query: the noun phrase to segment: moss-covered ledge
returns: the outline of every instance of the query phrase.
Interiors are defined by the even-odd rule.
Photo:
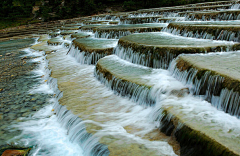
[[[199,12],[185,13],[185,15],[187,15],[191,18],[197,19],[212,20],[240,20],[237,18],[239,18],[238,16],[240,12],[239,10],[225,10],[223,11],[205,11]]]
[[[184,86],[175,79],[170,76],[167,76],[168,72],[166,70],[158,69],[157,70],[150,68],[130,63],[127,61],[121,59],[115,55],[110,55],[100,59],[96,65],[95,76],[103,83],[122,96],[128,97],[132,100],[139,103],[139,104],[150,105],[150,106],[155,104],[156,96],[159,94],[170,94],[178,96],[184,96],[188,91]],[[155,87],[156,83],[165,82],[165,79],[167,79],[166,83],[159,87]],[[175,84],[175,86],[170,86],[171,82]],[[162,77],[156,77],[162,74]]]
[[[59,45],[63,43],[63,40],[60,38],[52,38],[50,39],[46,42],[50,45]]]
[[[139,17],[129,17],[120,19],[120,21],[121,23],[132,24],[149,23],[155,22],[159,19],[157,18],[163,18],[163,16],[161,15],[157,16],[153,16]]]
[[[98,79],[100,81],[109,87],[113,90],[118,94],[122,96],[126,96],[130,98],[131,100],[136,102],[140,104],[141,105],[151,105],[155,104],[155,100],[150,94],[150,90],[153,86],[148,84],[148,80],[141,78],[141,76],[146,76],[151,74],[153,69],[149,68],[142,68],[137,66],[133,66],[129,64],[125,64],[125,62],[120,60],[121,59],[114,55],[110,55],[110,56],[100,59],[96,65],[95,71],[95,75]]]
[[[103,39],[89,38],[79,38],[74,40],[73,41],[73,45],[74,45],[76,49],[76,47],[81,51],[93,53],[92,52],[100,53],[104,53],[108,55],[112,54],[113,49],[117,43],[118,40],[112,39],[111,40],[107,39]]]
[[[212,102],[212,96],[220,96],[220,101],[216,107],[220,107],[225,112],[238,117],[240,116],[240,100],[239,102],[240,96],[240,68],[239,64],[240,60],[240,53],[234,52],[229,54],[207,55],[183,55],[178,57],[176,61],[176,68],[181,72],[185,72],[187,71],[189,75],[191,74],[190,70],[197,71],[192,79],[192,83],[197,86],[201,79],[205,79],[201,85],[201,88],[198,89],[200,95],[204,95],[208,94],[208,101]],[[208,87],[211,86],[211,88]]]
[[[67,54],[69,54],[75,58],[79,63],[84,64],[96,64],[98,60],[104,57],[105,56],[112,54],[113,50],[113,48],[117,45],[117,41],[119,40],[113,39],[100,39],[89,37],[85,38],[80,38],[73,40],[72,45]]]
[[[144,33],[134,34],[123,37],[119,40],[118,45],[124,48],[127,55],[131,56],[137,54],[139,59],[144,56],[145,60],[141,62],[148,61],[147,66],[156,68],[163,68],[163,65],[156,65],[156,62],[160,62],[167,68],[172,59],[179,55],[184,53],[187,54],[201,53],[214,52],[222,51],[235,50],[240,49],[240,43],[226,42],[208,40],[188,38],[169,34],[170,33],[159,32],[161,33]],[[131,49],[132,52],[130,52],[126,49]],[[127,59],[131,61],[130,58],[125,58]],[[146,66],[146,63],[141,64]],[[114,52],[118,55],[117,51]]]
[[[185,33],[189,33],[189,37],[203,38],[207,38],[211,39],[220,40],[234,41],[236,42],[240,41],[240,37],[239,32],[240,29],[239,22],[220,22],[214,21],[216,22],[176,22],[170,23],[168,26],[168,30],[167,30],[169,33],[169,29],[172,33],[174,31],[176,35],[180,35],[183,36],[187,34]],[[205,34],[207,33],[208,35]]]
[[[239,141],[236,139],[229,144],[229,140],[231,142],[228,137],[224,138],[226,137],[221,138],[221,136],[213,135],[214,131],[208,126],[204,126],[201,122],[197,124],[193,123],[196,121],[187,120],[182,118],[182,114],[180,113],[178,114],[174,107],[167,107],[163,106],[161,109],[163,114],[161,119],[160,121],[162,126],[161,126],[160,130],[164,133],[175,136],[181,147],[180,151],[181,155],[208,156],[239,156],[240,152],[238,148],[239,146]],[[225,139],[226,143],[225,145],[224,139]],[[234,147],[232,145],[235,143]]]
[[[93,30],[95,33],[95,37],[100,38],[120,38],[124,36],[129,35],[129,34],[139,32],[137,33],[148,32],[159,32],[169,24],[163,23],[146,23],[144,24],[125,24],[113,26],[110,26],[97,28]]]
[[[240,131],[239,126],[233,126],[230,122],[229,127],[224,123],[230,119],[229,118],[238,123],[237,119],[221,112],[210,105],[207,102],[197,98],[191,97],[185,95],[180,97],[170,93],[166,99],[161,100],[161,104],[155,103],[153,116],[156,117],[155,121],[159,121],[161,123],[159,128],[165,134],[176,138],[181,145],[181,155],[208,156],[217,156],[222,155],[227,156],[240,155],[239,145],[240,145],[238,133]],[[152,72],[154,69],[132,64],[120,59],[117,56],[111,55],[99,60],[96,66],[95,76],[106,85],[118,93],[123,96],[132,98],[131,95],[136,96],[132,93],[130,85],[135,87],[134,93],[136,93],[136,88],[142,86],[153,87],[154,85],[151,80]],[[218,118],[211,114],[221,115],[226,121],[219,120]],[[148,94],[143,94],[137,98],[146,96]],[[201,114],[206,114],[202,118]],[[162,79],[160,75],[158,79]],[[146,90],[144,91],[148,92],[151,90]],[[149,78],[147,80],[145,76]],[[136,83],[136,86],[132,85]],[[145,79],[141,78],[145,77]],[[153,101],[154,97],[152,97]]]

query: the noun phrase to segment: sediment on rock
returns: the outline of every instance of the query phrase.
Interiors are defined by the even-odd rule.
[[[72,56],[76,59],[78,63],[83,64],[88,64],[88,65],[92,64],[96,64],[98,60],[108,55],[109,54],[103,53],[98,53],[94,51],[90,52],[82,51],[77,48],[79,47],[76,47],[73,45],[70,47],[69,54]]]
[[[96,64],[99,59],[105,56],[112,54],[113,48],[115,43],[117,43],[117,40],[111,40],[103,39],[105,40],[100,39],[100,40],[92,38],[81,38],[73,40],[73,41],[72,45],[68,52],[71,55],[76,58],[78,62],[82,64]],[[101,45],[105,44],[104,45],[104,46]]]
[[[168,110],[168,108],[163,108],[158,111],[162,113],[162,114],[159,121],[161,124],[160,130],[168,135],[173,135],[175,136],[177,141],[179,142],[181,147],[180,151],[181,155],[208,156],[220,156],[218,155],[227,156],[237,156],[238,154],[231,150],[227,147],[212,138],[207,134],[193,127],[182,121],[181,122],[181,117],[175,116],[174,111]]]
[[[145,67],[133,64],[121,59],[115,55],[111,55],[103,58],[99,60],[96,66],[94,73],[95,77],[118,94],[127,97],[133,101],[141,105],[150,106],[154,105],[157,94],[169,94],[179,96],[184,96],[187,92],[181,84],[180,84],[173,89],[169,87],[167,89],[162,86],[156,89],[154,86],[156,82],[150,78],[155,74],[152,68]],[[168,78],[168,81],[175,83],[175,79]],[[159,69],[159,74],[166,71]]]
[[[174,77],[183,82],[187,85],[193,86],[191,92],[196,95],[203,95],[205,100],[209,101],[212,105],[218,109],[230,114],[239,118],[240,116],[240,83],[239,78],[237,78],[231,74],[227,74],[227,72],[222,72],[215,68],[218,64],[212,65],[208,65],[212,67],[211,68],[207,66],[203,67],[196,63],[192,62],[192,59],[197,58],[202,56],[191,56],[184,56],[184,55],[177,58],[176,61],[173,61],[169,70],[171,71]],[[229,68],[225,69],[231,71],[229,66]],[[205,56],[204,60],[207,59],[206,56]],[[237,59],[233,59],[232,62]],[[236,73],[237,71],[233,69]],[[226,65],[228,68],[227,64]]]
[[[192,25],[181,23],[182,24],[174,23],[170,23],[168,27],[163,30],[165,32],[171,33],[175,35],[180,35],[186,37],[190,37],[206,39],[223,40],[238,42],[240,41],[240,35],[239,31],[240,27],[237,25],[196,25]]]
[[[154,121],[160,122],[160,130],[167,135],[171,136],[175,136],[177,140],[181,145],[181,155],[195,155],[199,156],[206,155],[238,155],[239,151],[237,148],[238,146],[238,140],[236,137],[233,141],[232,139],[236,134],[236,132],[229,131],[227,136],[224,136],[225,132],[221,130],[227,128],[221,125],[221,121],[209,122],[207,118],[199,118],[199,116],[192,118],[186,117],[189,115],[194,117],[194,113],[200,113],[193,111],[189,110],[189,106],[180,105],[176,104],[172,104],[173,101],[169,103],[164,100],[158,101],[162,104],[155,105],[154,112],[153,111]],[[119,95],[131,98],[137,94],[132,94],[131,89],[132,83],[137,84],[133,87],[138,87],[144,84],[140,79],[136,80],[134,78],[134,72],[139,71],[136,69],[130,70],[131,67],[139,68],[142,70],[151,69],[149,68],[136,67],[136,65],[130,65],[129,63],[121,66],[122,60],[121,60],[115,56],[108,56],[100,60],[99,60],[95,70],[95,75],[100,81],[113,90],[117,92]],[[146,92],[136,99],[143,97],[147,96]],[[220,129],[216,133],[212,126]],[[153,100],[158,100],[156,96],[152,96]],[[185,97],[178,97],[181,104],[181,98],[183,98],[183,102]],[[127,74],[122,71],[127,71],[128,75],[127,77],[123,76]],[[210,111],[209,108],[206,108],[202,111]],[[158,92],[158,95],[165,93]],[[214,108],[210,108],[216,111],[218,111]],[[229,143],[230,140],[235,143]],[[116,69],[117,66],[122,68]],[[151,91],[151,87],[150,90],[146,90],[147,92]],[[120,62],[116,61],[117,58]],[[115,61],[111,61],[112,58]],[[138,90],[133,92],[139,92]],[[144,98],[140,100],[145,100]],[[142,75],[144,75],[141,71]],[[225,116],[229,117],[228,115]]]
[[[231,6],[231,5],[232,4],[226,3],[228,4],[217,5],[201,6],[203,5],[196,3],[198,4],[193,4],[180,6],[170,7],[155,8],[151,9],[142,9],[135,12],[131,14],[132,18],[133,16],[154,15],[163,15],[167,16],[173,14],[173,13],[184,12],[196,11],[207,10],[227,9]],[[200,6],[202,7],[199,7]]]
[[[160,32],[163,28],[167,26],[167,24],[131,24],[127,25],[121,25],[115,26],[103,27],[94,29],[96,39],[97,38],[109,38],[109,39],[113,38],[118,39],[124,36],[130,35],[130,34],[134,33],[151,32]]]
[[[59,45],[63,43],[63,42],[64,41],[59,38],[53,38],[47,41],[48,45]]]
[[[96,68],[94,72],[95,77],[102,83],[106,85],[106,86],[110,88],[117,94],[124,97],[127,97],[133,101],[139,104],[139,105],[152,106],[155,104],[155,100],[151,96],[150,91],[150,87],[148,86],[139,85],[137,84],[126,80],[120,79],[116,77],[108,71],[100,67],[102,66],[98,64],[100,63],[97,63]]]
[[[134,24],[149,23],[154,23],[158,21],[158,18],[162,18],[164,16],[149,16],[145,17],[130,17],[121,19],[120,22],[122,24]]]
[[[184,13],[184,12],[178,15],[186,17],[189,20],[197,20],[195,19],[200,20],[206,21],[215,20],[217,21],[222,20],[239,20],[240,18],[239,14],[240,12],[239,10],[228,10],[224,11],[220,11],[204,12],[200,12]]]
[[[157,34],[151,33],[147,34],[146,32],[141,34],[136,34],[130,35],[123,37],[119,40],[118,45],[114,50],[114,54],[118,55],[121,58],[129,61],[135,63],[155,68],[162,68],[167,69],[169,64],[172,60],[174,58],[180,54],[187,54],[202,53],[222,51],[236,50],[240,48],[240,44],[236,43],[236,44],[228,45],[224,43],[216,43],[216,45],[213,44],[211,45],[207,43],[214,42],[209,40],[209,42],[205,41],[202,44],[202,46],[197,46],[192,45],[193,43],[186,46],[181,46],[181,45],[186,45],[188,41],[193,42],[194,40],[190,41],[186,40],[186,43],[184,40],[188,38],[178,38],[179,42],[176,46],[174,43],[170,44],[172,42],[176,42],[170,39],[172,37],[165,39],[164,34],[160,33],[155,33]],[[198,44],[198,39],[194,42]],[[166,41],[169,39],[171,40],[168,42]],[[199,41],[200,44],[203,40]],[[163,38],[161,37],[163,34]],[[150,39],[155,38],[152,40]]]

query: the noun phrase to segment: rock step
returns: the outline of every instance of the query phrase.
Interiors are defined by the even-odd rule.
[[[81,26],[67,26],[69,27],[64,26],[66,27],[61,27],[60,30],[79,30]]]
[[[53,33],[49,33],[49,35],[51,38],[56,37],[60,35],[60,32],[51,32]]]
[[[157,85],[154,87],[167,88],[169,94],[163,99],[162,99],[160,104],[156,103],[155,109],[156,121],[161,122],[160,130],[168,135],[174,134],[174,135],[181,145],[181,154],[184,154],[200,156],[204,155],[208,156],[226,155],[224,156],[235,155],[240,155],[240,151],[239,147],[240,143],[239,139],[240,125],[240,120],[223,112],[218,110],[205,101],[191,96],[187,96],[187,92],[184,91],[184,86],[169,76],[168,78],[161,75],[162,71],[166,77],[166,71],[159,69],[154,71],[154,69],[144,67],[135,65],[121,59],[113,55],[102,58],[97,62],[95,76],[109,87],[117,92],[121,92],[120,95],[132,98],[129,93],[133,92],[138,94],[141,89],[145,92],[137,98],[144,99],[143,97],[149,97],[148,93],[150,92],[151,88],[148,90],[143,90],[146,86],[151,87],[151,83]],[[166,92],[157,92],[158,88],[154,88],[156,94],[155,98],[161,94],[166,94]],[[175,90],[183,91],[183,94],[175,94],[169,90]],[[174,87],[179,87],[178,89],[174,88],[169,89],[166,84],[175,84]],[[131,86],[134,86],[135,91],[131,91]],[[156,73],[158,80],[154,79]],[[151,92],[150,96],[154,94]],[[202,117],[203,113],[205,117]],[[190,152],[189,149],[193,149]]]
[[[123,24],[134,24],[149,23],[153,23],[158,21],[158,18],[163,18],[163,16],[161,15],[159,16],[152,16],[136,17],[129,17],[120,19],[120,22]]]
[[[173,35],[178,35],[188,37],[200,38],[205,39],[224,40],[238,42],[240,41],[240,32],[239,34],[240,26],[240,22],[238,21],[225,21],[227,22],[221,21],[210,21],[212,22],[206,21],[201,21],[196,22],[173,22],[168,25],[168,27],[163,31],[167,32],[175,34]]]
[[[121,58],[129,61],[133,63],[139,64],[150,67],[157,68],[163,68],[167,69],[169,64],[172,60],[172,59],[176,57],[180,54],[187,53],[185,54],[202,53],[222,51],[237,50],[240,48],[240,43],[236,43],[225,41],[215,41],[203,39],[197,39],[178,36],[163,32],[156,32],[154,33],[138,33],[126,36],[119,39],[118,45],[113,52]]]
[[[76,58],[79,63],[84,64],[96,64],[97,61],[104,56],[112,54],[113,50],[113,49],[117,44],[118,40],[114,39],[100,39],[88,37],[86,38],[80,38],[73,40],[72,46],[69,50],[68,53],[72,56]]]
[[[95,76],[102,82],[108,85],[112,89],[122,96],[126,96],[135,102],[139,103],[141,105],[155,105],[156,102],[155,95],[158,90],[162,93],[169,94],[174,89],[176,94],[178,92],[184,92],[184,86],[172,77],[167,76],[168,72],[166,70],[158,69],[158,70],[151,68],[133,64],[124,60],[120,59],[117,55],[111,55],[103,58],[98,61],[96,67]],[[162,84],[161,88],[155,88],[154,93],[150,93],[153,88],[157,82],[163,82],[166,78],[169,83]],[[170,87],[170,83],[177,85]],[[157,80],[155,79],[158,74]],[[164,73],[165,75],[161,77]]]
[[[188,80],[179,80],[184,81],[189,83],[187,84],[192,84],[196,87],[194,93],[200,95],[204,95],[205,99],[212,103],[212,105],[223,111],[239,118],[240,116],[240,67],[239,63],[240,59],[240,54],[237,52],[228,52],[230,53],[218,54],[211,54],[201,55],[197,54],[189,55],[182,55],[177,58],[175,67],[174,68],[178,69],[175,72],[178,79],[183,76],[188,78]],[[192,75],[191,78],[187,76]]]
[[[146,14],[151,15],[149,14],[162,15],[169,15],[165,13],[171,13],[186,12],[195,11],[212,10],[223,9],[227,9],[232,5],[230,4],[226,4],[224,5],[216,5],[204,6],[198,7],[200,6],[189,6],[191,7],[185,6],[168,7],[164,8],[155,8],[151,9],[139,10],[133,13],[133,15],[137,15]]]
[[[163,28],[167,26],[169,24],[155,23],[147,23],[143,24],[126,24],[114,26],[110,26],[97,28],[93,30],[96,38],[113,38],[118,39],[124,36],[126,36],[130,34],[138,32],[138,33],[143,32],[160,32]]]
[[[61,30],[60,35],[65,36],[65,35],[69,35],[77,33],[77,30],[65,30],[67,31],[62,31]]]
[[[59,45],[63,43],[63,39],[59,38],[52,38],[46,42],[50,45]]]
[[[165,17],[163,18],[158,18],[158,22],[163,23],[170,23],[174,21],[184,21],[185,19],[185,17]]]
[[[93,37],[93,33],[89,32],[81,32],[79,33],[71,34],[71,38],[76,38],[76,39],[80,38]]]
[[[55,46],[48,46],[47,40],[48,42],[49,38],[49,35],[45,34],[44,35],[40,35],[39,40],[38,38],[38,42],[41,42],[37,44],[36,44],[31,47],[31,49],[33,49],[37,51],[45,51],[46,54],[48,54],[52,52],[54,52],[59,48]]]
[[[223,11],[212,11],[196,12],[191,12],[189,13],[185,12],[179,13],[179,15],[184,17],[188,16],[187,17],[188,20],[192,20],[192,21],[197,19],[198,20],[208,21],[215,20],[219,21],[222,20],[239,20],[240,18],[240,10],[225,10]]]
[[[80,30],[83,31],[87,31],[92,32],[94,29],[102,27],[111,26],[107,24],[93,24],[91,25],[86,25],[81,27]]]
[[[48,54],[49,66],[52,71],[52,77],[57,78],[59,90],[63,91],[64,93],[63,97],[59,100],[59,105],[64,105],[65,109],[71,110],[70,114],[75,114],[70,122],[72,126],[69,127],[69,132],[71,127],[74,132],[73,138],[82,143],[86,140],[86,144],[90,144],[94,151],[98,154],[108,155],[102,151],[104,149],[108,151],[110,156],[128,156],[149,155],[153,156],[158,155],[164,156],[171,155],[175,156],[172,147],[165,141],[162,140],[171,138],[166,136],[157,129],[146,125],[152,124],[147,121],[138,122],[142,119],[142,110],[144,113],[146,109],[138,107],[136,113],[134,113],[135,107],[136,105],[129,100],[120,97],[114,94],[96,80],[93,74],[94,70],[94,66],[78,65],[70,56],[69,58],[63,50],[56,53]],[[80,117],[82,127],[76,127],[77,121],[75,123],[76,117]],[[138,114],[137,120],[128,122],[128,119],[134,117],[134,114]],[[84,146],[87,151],[90,146]],[[104,147],[99,146],[100,142]],[[177,147],[177,142],[173,144]],[[66,113],[66,111],[62,111],[62,113]],[[141,135],[143,131],[145,132]]]
[[[101,20],[103,21],[95,20],[92,20],[88,21],[84,21],[83,24],[85,25],[98,24],[109,24],[110,20]],[[117,22],[117,23],[120,21],[111,21],[113,22]]]

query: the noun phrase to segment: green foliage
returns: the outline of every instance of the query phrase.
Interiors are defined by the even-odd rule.
[[[156,0],[125,0],[124,2],[121,0],[51,0],[47,1],[43,0],[1,0],[0,7],[0,21],[8,21],[5,23],[13,23],[22,19],[27,19],[35,17],[42,17],[45,21],[70,18],[81,16],[90,15],[98,13],[103,13],[107,7],[116,6],[116,5],[122,7],[123,5],[123,10],[128,11],[146,8],[152,8],[169,6],[189,4],[190,3],[194,3],[212,1],[217,1],[215,0]],[[34,16],[32,13],[32,7],[35,5],[41,6],[39,11]],[[29,20],[23,23],[30,22],[34,19]],[[42,2],[45,2],[43,6],[42,7]]]

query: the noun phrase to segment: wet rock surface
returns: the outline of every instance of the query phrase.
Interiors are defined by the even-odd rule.
[[[34,41],[33,39],[23,39],[21,40],[14,40],[10,41],[0,42],[0,102],[1,100],[0,109],[0,123],[1,121],[0,130],[0,145],[6,144],[9,139],[21,133],[19,130],[15,130],[10,126],[15,123],[20,122],[22,117],[26,117],[38,110],[44,105],[46,101],[49,96],[45,94],[31,94],[29,91],[35,87],[39,82],[39,81],[34,75],[31,71],[37,67],[38,63],[29,61],[34,58],[30,56],[23,56],[27,54],[19,49],[29,47]]]
[[[188,54],[227,51],[240,49],[239,43],[194,39],[189,37],[216,39],[239,42],[239,21],[213,21],[199,22],[206,20],[236,20],[240,18],[238,10],[223,10],[232,6],[232,2],[228,1],[201,3],[173,7],[142,9],[134,12],[89,16],[53,24],[45,25],[7,32],[0,36],[0,40],[27,38],[33,37],[32,33],[43,34],[39,39],[40,43],[33,45],[32,49],[47,52],[50,65],[53,70],[52,76],[58,79],[59,89],[65,93],[59,102],[76,115],[83,119],[86,132],[84,139],[95,135],[100,138],[93,147],[96,153],[103,149],[110,155],[174,155],[173,151],[178,155],[210,156],[215,155],[239,155],[239,138],[240,128],[238,124],[238,119],[234,116],[239,108],[234,105],[239,106],[239,70],[237,65],[239,61],[238,52],[226,57],[208,54],[207,56],[198,55],[192,56]],[[30,90],[40,83],[39,78],[31,72],[38,66],[38,62],[32,62],[33,57],[24,55],[27,54],[20,49],[30,45],[34,40],[27,39],[14,41],[0,42],[0,122],[0,145],[8,143],[6,141],[22,132],[15,129],[10,125],[20,122],[41,108],[52,95],[37,93],[31,93]],[[161,69],[153,69],[149,67],[167,69],[174,58],[183,53],[187,54],[177,58],[177,66],[180,76],[187,78],[193,76],[181,74],[194,68],[198,71],[192,82],[203,86],[199,91],[200,98],[196,98],[192,88],[175,84],[171,77],[160,79],[171,74],[164,70],[163,74],[153,72]],[[146,115],[139,125],[131,119],[148,110],[153,108],[154,120],[154,127],[152,131],[144,132],[145,136],[140,134],[145,127],[150,128],[153,124],[141,127],[148,122]],[[174,22],[169,24],[168,29],[175,29],[166,34],[146,33],[141,32],[153,32],[162,30],[161,24],[152,22],[170,22],[181,20],[200,20],[193,22]],[[221,95],[218,89],[225,86],[228,90],[224,93],[225,99],[215,98],[224,103],[225,107],[212,107],[211,103],[215,97]],[[155,96],[147,93],[160,84],[166,88],[161,90],[161,103],[159,107]],[[77,59],[84,58],[81,64],[97,64],[95,69],[90,65],[78,65],[68,58],[68,53]],[[115,92],[107,92],[101,83],[95,82],[96,78]],[[121,38],[116,49],[117,40],[99,39],[95,38]],[[63,44],[69,50],[57,49],[55,45]],[[134,109],[140,105],[143,112],[134,114]],[[118,23],[135,23],[130,26],[126,25],[110,26]],[[220,85],[214,81],[219,78],[226,78]],[[159,150],[162,146],[167,147],[170,153],[164,154],[165,150]],[[165,141],[160,146],[156,146],[158,141]],[[202,77],[206,78],[202,83],[198,83]],[[113,53],[119,56],[111,56],[103,57]],[[6,153],[11,152],[20,152],[13,150],[7,150]],[[140,64],[148,67],[138,66],[133,64]],[[164,82],[172,84],[166,87]],[[140,95],[138,90],[145,90]],[[155,73],[159,78],[153,79]],[[127,123],[121,120],[132,121]],[[137,23],[150,23],[142,25]],[[72,43],[72,37],[76,39]],[[208,82],[214,84],[208,86]],[[223,67],[218,65],[227,64]],[[205,73],[211,72],[210,76]]]

